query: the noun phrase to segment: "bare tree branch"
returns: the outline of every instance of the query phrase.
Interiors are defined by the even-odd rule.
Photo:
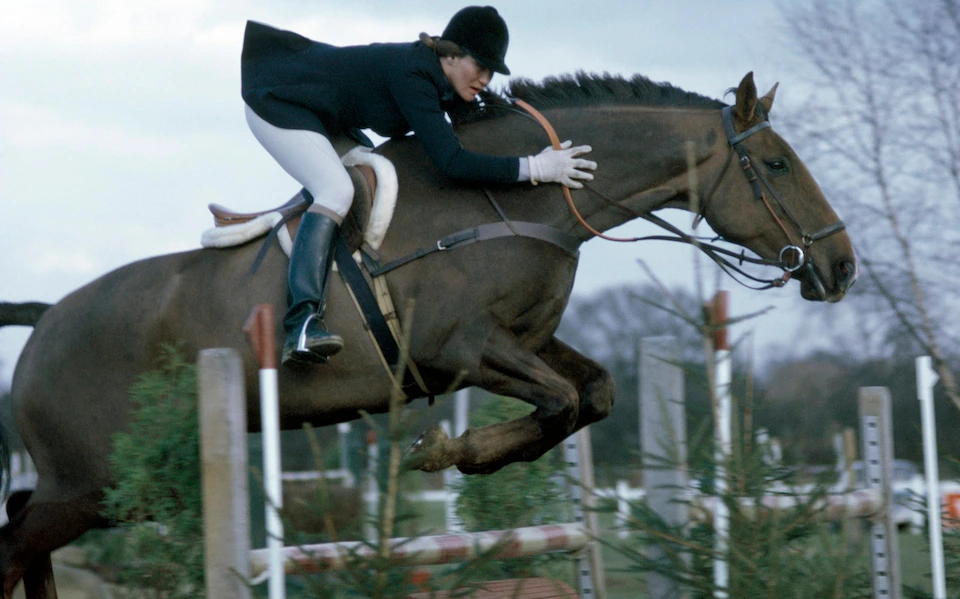
[[[960,0],[906,3],[888,0],[879,3],[860,0],[807,0],[784,8],[791,33],[814,86],[802,118],[795,122],[806,134],[805,140],[816,150],[811,165],[820,164],[825,173],[818,177],[854,214],[848,221],[852,234],[863,239],[858,244],[868,278],[866,291],[857,291],[852,301],[874,301],[886,311],[889,332],[901,331],[932,357],[950,400],[960,409],[960,392],[950,369],[944,340],[957,338],[958,327],[949,315],[958,308],[958,295],[942,292],[960,278],[960,261],[955,250],[960,246],[960,230],[943,224],[960,217]]]

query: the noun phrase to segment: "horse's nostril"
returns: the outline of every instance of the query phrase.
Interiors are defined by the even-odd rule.
[[[848,260],[844,260],[836,263],[834,268],[834,272],[838,287],[844,290],[848,289],[856,281],[857,273],[857,269],[854,262]]]

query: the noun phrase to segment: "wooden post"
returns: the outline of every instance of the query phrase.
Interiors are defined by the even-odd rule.
[[[683,371],[679,364],[679,344],[674,337],[657,337],[642,339],[640,351],[640,435],[643,460],[643,481],[648,506],[670,524],[680,524],[688,521],[688,509],[684,502],[676,501],[678,493],[687,487],[687,441],[686,436]],[[682,597],[681,591],[674,582],[658,573],[649,573],[647,577],[647,595],[652,599]],[[662,551],[652,546],[647,553],[654,560],[662,558]]]
[[[851,427],[846,427],[843,431],[843,444],[846,468],[842,475],[844,479],[844,490],[855,488],[856,482],[853,465],[856,460],[857,453],[856,434],[855,430]]]
[[[874,585],[874,598],[879,599],[900,599],[902,595],[897,529],[892,517],[893,501],[892,485],[893,463],[893,437],[890,392],[885,387],[866,387],[859,390],[859,409],[862,450],[867,488],[879,490],[883,499],[883,512],[872,522],[870,546]]]
[[[856,488],[857,482],[854,470],[854,463],[857,458],[857,444],[856,431],[851,427],[846,427],[843,431],[843,442],[846,470],[841,474],[842,480],[842,488],[845,493]],[[844,520],[842,523],[843,531],[851,546],[857,546],[861,543],[863,534],[863,527],[861,522],[857,520]]]
[[[210,599],[251,599],[251,594],[247,582],[249,574],[250,528],[248,480],[246,397],[240,355],[234,349],[207,349],[200,352],[198,362],[198,381],[204,528],[206,596]]]

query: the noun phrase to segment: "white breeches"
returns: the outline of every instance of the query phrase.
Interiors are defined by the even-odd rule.
[[[249,126],[255,137],[280,165],[283,169],[308,190],[315,200],[310,210],[324,212],[320,207],[339,216],[341,221],[348,212],[353,201],[354,189],[351,179],[330,141],[324,136],[314,131],[285,129],[274,126],[261,118],[250,107],[245,105],[246,117]]]

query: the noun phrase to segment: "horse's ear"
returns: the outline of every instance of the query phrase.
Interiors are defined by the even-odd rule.
[[[773,86],[763,97],[759,99],[759,102],[763,108],[765,113],[769,115],[779,83],[780,82],[776,82]]]
[[[744,124],[751,122],[753,120],[757,101],[757,92],[753,77],[753,71],[747,73],[740,83],[736,93],[736,104],[733,111],[735,116]]]

